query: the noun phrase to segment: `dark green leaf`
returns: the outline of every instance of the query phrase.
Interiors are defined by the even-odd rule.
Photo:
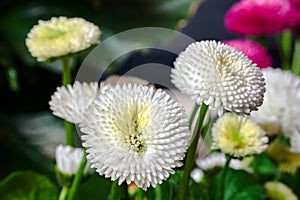
[[[31,171],[19,171],[11,174],[3,180],[1,181],[0,186],[0,195],[2,200],[56,200],[58,197],[58,190],[55,186],[47,177]]]
[[[254,156],[253,161],[251,164],[251,166],[257,175],[261,175],[260,179],[261,178],[263,178],[263,176],[272,176],[277,173],[278,169],[277,167],[270,159],[267,155],[266,153],[264,153]]]
[[[262,185],[259,184],[252,175],[247,173],[243,171],[239,171],[231,169],[229,169],[228,174],[227,172],[225,183],[225,187],[224,200],[239,200],[243,199],[252,200],[256,200],[265,199],[266,197],[266,192]],[[210,187],[210,196],[215,200],[217,188],[219,187],[220,179],[220,174],[218,174],[214,179],[211,184]]]

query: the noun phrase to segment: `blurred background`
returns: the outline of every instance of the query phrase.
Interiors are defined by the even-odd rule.
[[[228,0],[224,1],[216,0],[203,1],[199,0],[153,0],[149,1],[131,0],[120,1],[116,0],[94,0],[36,1],[26,0],[22,1],[10,0],[1,0],[0,5],[0,100],[0,180],[15,170],[34,170],[47,175],[55,182],[54,163],[54,150],[57,144],[62,143],[64,139],[63,121],[51,114],[48,103],[56,88],[61,85],[61,62],[45,63],[39,63],[29,53],[25,45],[25,39],[31,28],[40,20],[48,20],[54,16],[81,17],[99,26],[102,32],[101,41],[123,31],[139,27],[162,27],[177,30],[189,36],[198,41],[205,39],[225,40],[238,37],[230,33],[224,28],[223,19],[225,13],[236,0]],[[120,62],[116,63],[108,73],[121,74],[136,66],[146,63],[160,63],[171,67],[176,55],[154,49],[146,52],[140,51],[133,52]],[[111,182],[96,174],[84,184],[80,191],[79,197],[107,195]],[[73,75],[75,76],[79,66],[91,49],[89,49],[73,60]],[[120,48],[117,44],[111,50]],[[276,58],[276,50],[271,52]]]

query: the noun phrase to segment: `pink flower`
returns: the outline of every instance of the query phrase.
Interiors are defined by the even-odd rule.
[[[243,35],[253,35],[257,36],[262,35],[268,35],[276,33],[282,31],[286,29],[294,28],[297,24],[299,20],[299,12],[290,4],[288,0],[241,0],[233,5],[228,11],[225,16],[225,26],[229,31]]]
[[[300,0],[289,0],[290,4],[295,7],[299,9],[300,9]]]
[[[257,42],[245,39],[232,39],[234,40],[230,40],[224,41],[222,42],[233,47],[239,51],[243,52],[252,62],[257,64],[258,67],[262,69],[263,68],[271,67],[272,65],[272,59],[267,50],[258,43]]]

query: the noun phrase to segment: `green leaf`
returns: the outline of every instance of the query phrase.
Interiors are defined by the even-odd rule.
[[[56,200],[58,197],[58,190],[55,186],[47,177],[31,171],[18,171],[9,175],[5,179],[0,182],[0,195],[2,200]]]
[[[273,176],[277,173],[278,169],[277,167],[270,159],[267,155],[266,153],[261,153],[261,154],[254,156],[253,161],[251,164],[251,166],[256,174],[259,175],[261,180],[264,176]]]
[[[256,200],[265,199],[267,194],[263,186],[258,183],[253,176],[253,175],[247,173],[243,171],[239,171],[231,169],[229,169],[229,170],[226,177],[225,183],[224,200]],[[216,199],[212,197],[216,197],[215,190],[219,187],[220,179],[220,174],[218,174],[214,179],[210,185],[210,196],[214,199]]]

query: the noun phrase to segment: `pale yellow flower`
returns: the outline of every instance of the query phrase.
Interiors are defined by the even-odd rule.
[[[266,137],[263,129],[253,121],[249,118],[245,117],[242,117],[232,113],[226,113],[215,122],[212,128],[212,139],[213,141],[212,145],[212,149],[220,149],[223,153],[228,154],[235,157],[241,157],[248,156],[254,154],[258,154],[264,151],[267,147],[268,137]]]
[[[276,181],[265,182],[264,186],[267,191],[268,197],[268,199],[273,200],[298,200],[298,198],[289,187],[282,183],[277,181]]]
[[[295,174],[300,167],[300,154],[292,152],[291,153],[290,147],[287,143],[279,140],[276,140],[270,144],[268,149],[267,152],[268,156],[270,156],[278,165],[280,170],[287,173],[294,174]]]
[[[99,39],[101,32],[97,26],[81,18],[52,17],[50,21],[45,21],[39,20],[37,25],[34,26],[30,31],[26,39],[26,45],[28,49],[32,56],[37,58],[38,61],[46,61],[53,58],[64,56],[70,54],[76,53],[86,49],[92,45],[99,43]]]

